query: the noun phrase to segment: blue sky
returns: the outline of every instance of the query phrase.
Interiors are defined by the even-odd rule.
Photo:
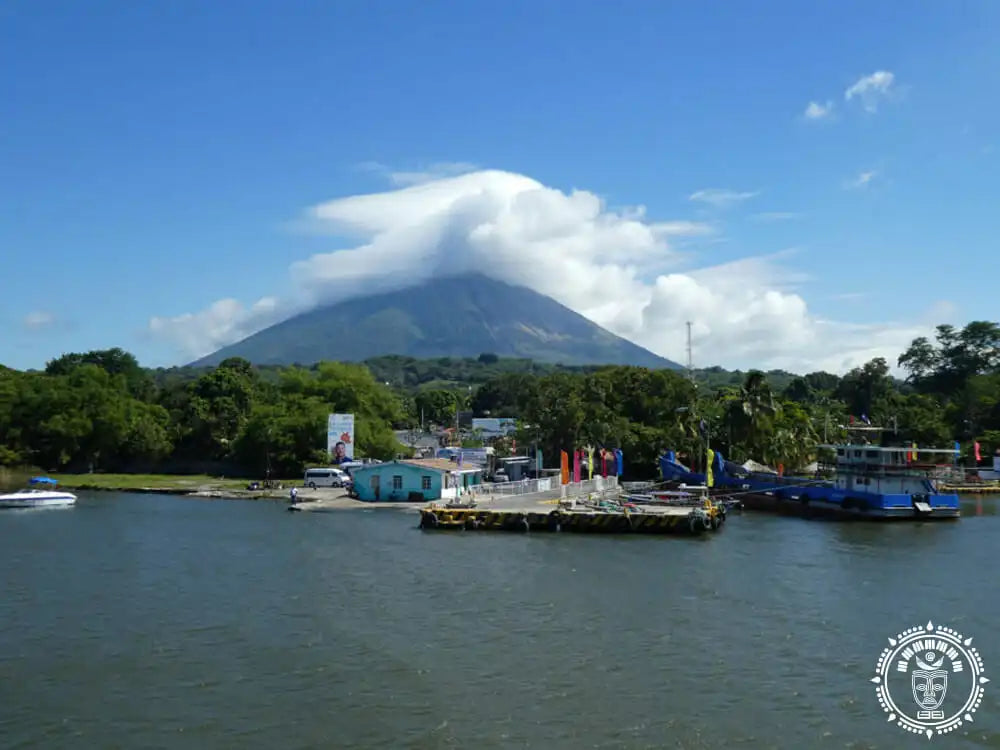
[[[389,214],[405,173],[489,169],[519,174],[564,194],[578,188],[601,197],[610,211],[642,204],[648,221],[699,223],[712,233],[676,232],[667,263],[676,274],[785,251],[770,278],[754,266],[764,317],[750,319],[738,310],[704,313],[702,358],[733,366],[759,364],[842,367],[881,346],[893,350],[921,325],[995,318],[1000,159],[1000,4],[989,2],[907,3],[902,2],[622,3],[558,2],[116,3],[20,2],[0,5],[0,124],[0,252],[2,260],[0,363],[35,368],[63,352],[122,345],[151,366],[183,363],[195,352],[179,344],[193,339],[150,329],[150,321],[192,314],[183,325],[205,327],[198,312],[227,297],[247,306],[274,297],[279,313],[324,297],[294,281],[291,264],[356,244],[341,229],[306,233],[295,225],[308,208],[358,194],[384,193]],[[662,338],[690,309],[665,310],[648,331],[606,312],[580,311],[669,356],[678,356],[682,337]],[[768,308],[768,286],[807,305],[796,328],[775,340],[769,320],[789,318],[785,302]],[[706,289],[728,272],[738,285],[741,265],[701,274]],[[823,349],[825,321],[838,323],[834,358]],[[834,104],[828,117],[806,118],[809,103]],[[222,326],[213,346],[254,326]],[[868,77],[868,98],[844,94]],[[726,206],[691,196],[734,195]],[[655,288],[656,263],[638,271]],[[720,285],[705,300],[732,299]],[[762,341],[725,356],[749,336]]]

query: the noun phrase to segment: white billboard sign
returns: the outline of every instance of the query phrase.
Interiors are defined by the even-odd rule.
[[[472,418],[472,427],[473,431],[480,430],[485,438],[492,438],[511,434],[516,431],[516,420],[513,418]]]
[[[355,441],[354,414],[330,414],[328,420],[328,439],[327,450],[332,464],[336,464],[355,459]]]

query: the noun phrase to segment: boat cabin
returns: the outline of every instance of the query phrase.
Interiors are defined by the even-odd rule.
[[[886,494],[903,494],[916,495],[936,492],[938,483],[951,470],[956,453],[955,449],[930,449],[913,446],[883,446],[872,444],[866,440],[859,443],[854,442],[818,446],[835,452],[835,470],[834,487],[846,491]],[[868,427],[867,431],[879,433],[882,428]]]

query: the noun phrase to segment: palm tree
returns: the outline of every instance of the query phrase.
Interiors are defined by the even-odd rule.
[[[761,433],[778,411],[772,391],[763,372],[753,369],[747,375],[730,407],[730,417],[743,437],[743,443],[748,452],[753,452],[758,458],[762,458]]]

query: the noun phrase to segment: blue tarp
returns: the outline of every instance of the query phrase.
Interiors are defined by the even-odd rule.
[[[34,477],[30,479],[30,484],[52,484],[54,485],[58,483],[57,480],[47,477]]]

